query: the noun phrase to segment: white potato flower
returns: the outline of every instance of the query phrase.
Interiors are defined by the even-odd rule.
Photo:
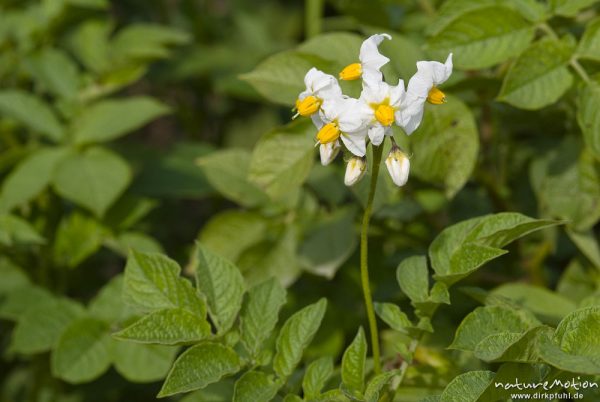
[[[313,67],[306,74],[304,78],[306,89],[300,93],[296,102],[296,107],[297,113],[295,117],[299,115],[312,118],[314,123],[318,126],[320,119],[317,113],[325,100],[342,97],[342,91],[337,80],[334,76],[325,73]]]
[[[361,78],[366,81],[374,80],[377,81],[381,81],[382,77],[380,70],[382,66],[389,62],[389,58],[383,55],[379,52],[378,47],[384,39],[391,39],[390,34],[375,34],[366,39],[362,44],[360,49],[359,56],[360,62],[351,64],[345,67],[339,74],[340,79],[345,80],[355,80]]]
[[[359,99],[367,106],[370,113],[370,121],[368,127],[368,135],[373,145],[378,146],[382,143],[385,135],[391,135],[391,126],[397,119],[395,114],[400,113],[405,96],[404,82],[401,79],[396,86],[391,86],[381,80],[378,81],[372,80],[367,82],[363,86],[363,90]]]
[[[327,144],[340,139],[347,149],[356,156],[364,156],[366,152],[366,140],[369,111],[362,101],[351,98],[336,98],[325,101],[321,107],[319,114],[322,124],[317,134],[317,139],[320,144]]]
[[[417,62],[417,71],[409,81],[406,93],[406,107],[401,117],[401,124],[408,136],[419,127],[423,116],[425,102],[427,102],[438,105],[446,102],[445,94],[438,87],[450,77],[453,68],[452,59],[452,53],[450,53],[445,63],[441,63],[436,61],[421,61]]]

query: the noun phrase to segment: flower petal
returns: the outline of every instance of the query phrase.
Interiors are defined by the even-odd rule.
[[[430,73],[429,68],[422,70],[418,70],[409,81],[406,93],[406,98],[412,101],[417,99],[421,99],[424,101],[427,97],[430,91],[433,86],[433,81]]]
[[[368,132],[368,136],[370,139],[373,145],[378,146],[382,144],[385,134],[386,130],[385,129],[381,124],[377,123],[376,123],[369,127]]]
[[[396,124],[403,128],[407,135],[411,134],[419,127],[423,117],[424,109],[424,101],[416,100],[402,108],[395,114]]]
[[[445,63],[443,64],[439,62],[435,61],[423,61],[417,62],[418,73],[422,73],[430,77],[432,84],[436,86],[441,84],[447,80],[450,76],[452,72],[453,67],[452,58],[452,53],[450,53]]]
[[[366,130],[362,130],[357,132],[351,133],[342,133],[340,138],[348,150],[353,154],[360,157],[364,156],[366,153]]]
[[[404,81],[400,78],[396,86],[387,86],[389,87],[388,91],[390,100],[389,101],[390,106],[394,107],[398,107],[404,99],[406,91],[405,92]]]
[[[384,39],[391,39],[391,36],[387,34],[375,34],[366,39],[361,46],[360,51],[359,58],[362,65],[363,76],[363,80],[381,80],[381,74],[379,71],[382,66],[389,62],[389,58],[382,55],[377,48]]]

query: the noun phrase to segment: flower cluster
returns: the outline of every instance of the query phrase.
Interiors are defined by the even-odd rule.
[[[358,100],[344,95],[336,78],[315,68],[309,70],[304,79],[306,90],[300,93],[296,103],[297,114],[311,118],[318,131],[316,138],[320,147],[321,164],[327,165],[333,161],[343,146],[353,155],[347,164],[345,184],[351,186],[361,179],[366,170],[366,146],[368,140],[375,146],[380,146],[388,135],[392,142],[392,148],[385,162],[394,183],[402,187],[407,181],[410,165],[408,157],[394,142],[391,127],[393,123],[402,128],[407,135],[412,134],[419,126],[422,120],[425,102],[440,104],[445,102],[445,94],[437,87],[448,79],[452,71],[452,53],[444,63],[433,61],[417,61],[417,72],[409,81],[406,90],[402,79],[393,87],[384,81],[381,69],[390,59],[380,53],[378,47],[384,39],[391,39],[389,34],[375,34],[364,41],[360,49],[359,62],[348,65],[338,74],[341,80],[353,80],[362,79],[362,91]]]

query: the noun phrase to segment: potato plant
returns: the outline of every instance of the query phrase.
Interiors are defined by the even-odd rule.
[[[69,0],[0,0],[0,402],[41,401],[324,402],[577,400],[600,401],[600,3],[594,0],[373,0],[149,1]]]

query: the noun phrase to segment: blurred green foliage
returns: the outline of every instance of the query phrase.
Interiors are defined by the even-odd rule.
[[[178,356],[207,369],[194,386],[178,388],[175,368],[163,388],[163,395],[196,389],[244,367],[249,370],[178,399],[186,402],[231,401],[237,379],[238,396],[260,386],[266,393],[247,400],[279,400],[302,389],[308,399],[341,385],[344,393],[375,402],[391,377],[373,379],[362,327],[366,324],[358,267],[358,221],[369,191],[366,179],[349,189],[343,185],[343,166],[339,161],[325,168],[316,163],[313,126],[305,119],[288,123],[305,73],[313,65],[333,75],[355,59],[364,36],[383,31],[393,36],[380,47],[392,60],[383,70],[388,82],[411,78],[418,60],[442,60],[453,51],[456,71],[445,86],[449,103],[427,109],[422,127],[409,138],[398,129],[394,138],[413,156],[410,183],[400,191],[382,171],[375,201],[369,252],[374,298],[378,303],[386,372],[404,375],[397,401],[450,400],[466,388],[472,401],[506,400],[507,395],[488,387],[492,380],[569,378],[574,372],[599,381],[598,308],[600,301],[600,64],[600,5],[594,0],[417,0],[293,0],[146,0],[0,0],[0,349],[0,401],[153,401],[183,345],[197,344]],[[236,274],[224,282],[237,291],[225,300],[212,290],[218,275],[206,271],[196,290],[186,278],[197,274],[195,240]],[[157,294],[136,286],[148,278],[134,268],[147,254],[151,264],[161,264],[170,291]],[[181,330],[168,340],[146,330],[163,326]],[[210,319],[221,336],[208,346],[207,304]],[[310,324],[297,340],[289,328],[304,321]],[[361,86],[343,82],[343,92],[358,96]],[[286,386],[275,396],[272,372]],[[539,345],[536,356],[525,355],[532,339]],[[265,313],[266,328],[247,318]],[[261,295],[269,290],[272,297],[261,305]],[[329,400],[346,400],[341,391]],[[411,340],[421,340],[411,354]],[[227,367],[210,367],[221,359]]]

